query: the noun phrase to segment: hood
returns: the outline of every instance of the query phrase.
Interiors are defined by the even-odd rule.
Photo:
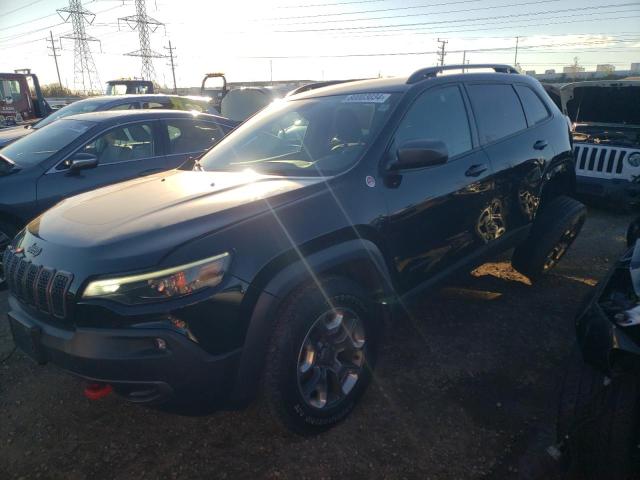
[[[281,195],[321,182],[322,178],[292,178],[269,176],[240,172],[206,172],[173,170],[91,191],[63,201],[29,224],[27,233],[44,241],[53,248],[71,249],[80,259],[85,255],[93,261],[99,260],[135,258],[142,255],[149,258],[189,241],[260,214],[288,200]]]
[[[566,85],[560,89],[564,113],[569,116],[573,123],[590,123],[604,125],[631,126],[640,126],[640,81],[605,81],[579,82]]]
[[[21,126],[2,129],[0,129],[0,148],[4,147],[10,143],[31,133],[34,131],[32,128],[25,128]]]

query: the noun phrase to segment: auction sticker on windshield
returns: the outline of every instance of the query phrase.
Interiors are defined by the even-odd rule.
[[[383,103],[387,101],[391,94],[385,93],[361,93],[359,94],[355,94],[347,95],[342,101],[342,103]]]

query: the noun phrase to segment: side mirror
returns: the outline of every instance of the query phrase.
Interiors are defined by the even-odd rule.
[[[75,172],[80,170],[94,168],[98,166],[98,159],[96,155],[88,153],[79,153],[81,152],[75,154],[71,157],[65,161],[65,165],[69,168],[70,171]]]
[[[395,161],[389,167],[390,170],[399,170],[420,168],[444,164],[448,159],[448,150],[444,142],[437,140],[413,140],[407,142],[398,148]]]
[[[631,247],[635,245],[637,240],[640,238],[640,216],[630,223],[627,229],[626,236],[627,247]]]

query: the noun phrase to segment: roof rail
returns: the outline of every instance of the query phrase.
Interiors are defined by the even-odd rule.
[[[488,68],[492,69],[496,72],[501,73],[517,74],[519,73],[514,67],[504,64],[460,64],[456,65],[452,65],[429,67],[417,70],[409,77],[406,83],[408,84],[412,84],[425,79],[435,77],[440,73],[446,70],[468,70],[473,69]]]

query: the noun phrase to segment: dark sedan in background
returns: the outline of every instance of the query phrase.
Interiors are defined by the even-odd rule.
[[[58,110],[34,124],[26,126],[18,126],[0,130],[0,149],[14,141],[27,135],[60,119],[73,115],[98,111],[117,110],[152,109],[164,109],[192,111],[216,115],[219,113],[215,108],[211,99],[206,97],[198,97],[156,94],[138,95],[102,96],[89,98],[77,101]]]
[[[0,251],[4,250],[17,231],[30,220],[64,198],[103,186],[177,167],[191,157],[195,158],[208,149],[235,127],[235,122],[218,116],[193,112],[160,110],[139,110],[135,111],[108,111],[69,116],[12,143],[0,151]],[[4,276],[0,268],[0,286],[4,285]]]

